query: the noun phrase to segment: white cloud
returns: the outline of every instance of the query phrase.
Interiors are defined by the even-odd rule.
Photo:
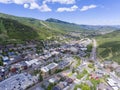
[[[13,3],[18,4],[31,3],[37,1],[35,0],[0,0],[0,3],[5,3],[6,4]]]
[[[76,11],[78,8],[78,6],[74,5],[72,7],[68,8],[64,7],[60,8],[57,9],[57,12],[62,12],[66,11],[69,12]]]
[[[43,3],[50,3],[50,2],[54,3],[67,4],[74,4],[75,2],[75,0],[44,0]]]
[[[46,4],[40,5],[38,3],[39,0],[0,0],[0,3],[8,4],[15,3],[13,4],[23,5],[24,8],[35,9],[37,9],[43,12],[44,10],[44,12],[51,11],[51,10]]]
[[[52,9],[51,9],[45,4],[43,4],[39,9],[41,10],[39,11],[46,12],[52,11]]]
[[[4,4],[12,3],[13,0],[0,0],[0,3],[6,3]]]
[[[29,4],[24,4],[24,8],[29,8]]]
[[[30,3],[30,9],[39,9],[40,6],[35,2],[31,2],[33,3]]]
[[[88,6],[84,6],[79,10],[82,11],[86,11],[90,9],[96,8],[98,6],[96,5],[90,5]]]

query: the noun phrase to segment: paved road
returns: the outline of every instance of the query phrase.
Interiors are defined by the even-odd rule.
[[[96,50],[97,48],[97,43],[95,39],[92,39],[93,42],[93,46],[92,51],[90,56],[90,60],[92,60],[96,62],[97,62]]]
[[[97,61],[96,51],[97,47],[97,43],[95,39],[93,39],[93,47],[92,52],[90,58],[96,62],[98,66],[99,65],[100,67],[100,63],[98,59]],[[109,72],[111,73],[106,72],[104,68],[102,68],[103,72],[105,72],[108,76],[109,74],[111,78],[117,82],[120,83],[120,79],[113,73]]]
[[[91,59],[95,61],[96,59],[96,52],[97,44],[95,39],[91,40],[93,41],[93,46],[90,58]]]

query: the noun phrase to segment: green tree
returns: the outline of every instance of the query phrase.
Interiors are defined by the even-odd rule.
[[[50,83],[47,88],[47,90],[52,90],[52,88],[57,84]]]
[[[75,71],[75,68],[73,66],[72,73],[76,72]]]
[[[39,75],[39,81],[43,81],[43,77],[41,73]]]
[[[1,59],[0,62],[0,66],[3,66],[3,63]]]
[[[49,75],[51,75],[51,70],[49,70]]]
[[[91,63],[89,64],[88,65],[89,68],[94,68],[94,64]]]
[[[2,56],[1,58],[0,56],[0,66],[3,66]]]
[[[90,87],[88,85],[84,84],[85,85],[82,85],[81,89],[84,90],[90,90]]]

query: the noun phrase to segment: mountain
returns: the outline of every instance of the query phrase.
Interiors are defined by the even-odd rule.
[[[96,37],[98,44],[98,49],[97,52],[98,50],[98,55],[101,59],[106,60],[112,60],[118,62],[120,65],[120,30],[116,31],[103,35],[99,35],[101,36]]]
[[[52,18],[47,19],[45,21],[49,22],[60,23],[69,24],[73,24],[68,22],[67,22],[56,19]]]
[[[57,33],[57,35],[60,34],[64,34],[64,31],[59,29],[60,28],[55,27],[57,28],[51,27],[52,25],[55,26],[52,24],[42,20],[38,20],[33,18],[19,17],[5,14],[1,13],[0,14],[0,38],[1,42],[0,43],[11,42],[13,43],[13,41],[16,42],[20,43],[26,40],[30,40],[33,39],[38,40],[42,39],[46,40],[49,37],[55,36]]]
[[[81,27],[89,30],[97,30],[95,31],[99,30],[101,31],[108,30],[114,30],[118,29],[117,26],[114,26],[110,25],[112,26],[102,25],[80,25]]]
[[[2,22],[7,20],[8,19],[9,20],[9,24],[10,24],[8,28],[7,29],[11,28],[11,27],[16,29],[16,32],[18,28],[15,27],[15,22],[17,22],[17,24],[22,25],[26,26],[32,29],[33,29],[34,32],[37,33],[37,40],[38,39],[46,39],[47,37],[55,35],[55,33],[63,33],[63,32],[59,30],[60,31],[50,28],[50,27],[46,25],[44,21],[31,18],[20,17],[4,14],[0,13],[0,18],[2,18],[1,21],[2,25],[5,27],[5,31],[6,29],[5,25],[6,27],[6,25],[7,24],[3,23]],[[26,33],[24,32],[28,31],[28,28],[25,28],[24,31],[20,32],[22,33]],[[14,24],[12,27],[10,23],[14,23]],[[24,27],[19,27],[19,29],[22,29]],[[34,37],[31,39],[35,39],[36,37],[32,36]],[[25,39],[29,39],[29,36],[28,38],[26,37]],[[13,38],[11,39],[15,39],[17,38]],[[13,32],[11,31],[10,31],[11,33]],[[8,34],[7,32],[6,34]]]
[[[1,43],[10,42],[14,43],[13,42],[13,41],[16,42],[20,43],[26,40],[30,40],[33,39],[38,40],[42,39],[46,40],[48,37],[52,37],[54,36],[67,34],[67,32],[76,31],[82,32],[85,30],[81,28],[80,27],[80,26],[76,24],[73,24],[55,19],[49,19],[45,21],[32,18],[20,17],[10,15],[6,14],[0,13],[0,27],[1,31],[0,36]]]
[[[86,33],[90,34],[97,31],[98,32],[99,32],[98,28],[100,27],[96,26],[96,27],[86,25],[86,26],[81,25],[67,22],[51,18],[46,20],[45,21],[32,18],[20,17],[6,14],[0,13],[0,38],[1,42],[0,43],[4,43],[7,42],[11,43],[16,42],[20,43],[26,40],[31,40],[31,39],[35,40],[39,40],[41,39],[45,40],[49,38],[47,37],[51,37],[61,35],[65,35],[69,33],[70,32],[77,32],[81,33],[82,36],[82,33]],[[105,30],[103,26],[102,28],[106,31],[106,28]],[[113,30],[113,28],[109,27],[110,28]],[[111,29],[107,30],[108,31]]]
[[[57,24],[65,24],[65,25],[70,25],[71,27],[70,28],[72,27],[73,30],[74,25],[76,28],[74,29],[74,31],[79,31],[79,28],[82,31],[83,30],[83,31],[90,32],[90,31],[93,31],[93,32],[98,32],[98,33],[101,33],[101,34],[108,33],[119,29],[119,26],[107,26],[107,25],[105,26],[105,25],[79,25],[80,24],[70,23],[65,21],[61,21],[62,20],[54,19],[54,18],[50,18],[46,20],[48,22],[57,23]],[[73,31],[69,29],[68,31]],[[78,28],[77,28],[78,27]]]
[[[116,26],[114,26],[110,25],[112,26],[102,25],[80,25],[82,29],[83,28],[87,30],[91,30],[95,32],[100,34],[104,34],[109,33],[120,29]]]

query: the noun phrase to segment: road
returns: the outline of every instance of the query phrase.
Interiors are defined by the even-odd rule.
[[[90,60],[94,60],[96,63],[97,58],[96,55],[97,43],[95,39],[92,39],[93,43],[93,46],[92,51],[90,56]]]
[[[54,74],[52,75],[47,78],[46,77],[43,81],[36,84],[28,89],[26,90],[39,90],[38,88],[40,88],[40,87],[43,83],[51,78],[52,78],[61,73],[67,72],[69,70],[64,71],[56,74]],[[40,89],[41,90],[43,89]]]
[[[99,61],[97,60],[96,51],[97,47],[97,43],[95,39],[93,39],[93,47],[91,55],[91,59],[95,61],[99,67],[100,66],[101,66]],[[102,67],[102,71],[105,73],[107,74],[105,75],[110,75],[111,78],[115,81],[119,83],[120,83],[120,78],[115,75],[115,73],[111,72],[110,73],[106,72],[106,70]]]

